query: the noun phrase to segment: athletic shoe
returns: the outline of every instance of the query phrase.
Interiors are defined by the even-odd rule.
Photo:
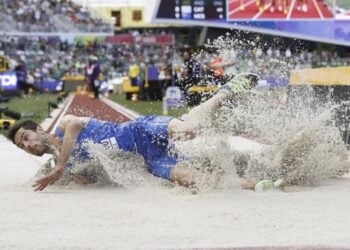
[[[228,98],[225,102],[220,105],[233,109],[237,106],[237,98],[240,94],[248,92],[248,91],[258,85],[259,77],[257,74],[251,73],[241,73],[232,78],[216,92],[214,93],[220,92],[225,94]]]
[[[221,88],[221,89],[228,90],[234,94],[243,93],[248,91],[258,85],[259,76],[257,74],[246,72],[248,73],[243,73],[239,74],[234,77]]]
[[[264,180],[259,182],[255,185],[254,190],[256,192],[261,192],[265,191],[274,190],[284,191],[285,187],[285,183],[283,179],[279,179],[275,181],[271,180]]]

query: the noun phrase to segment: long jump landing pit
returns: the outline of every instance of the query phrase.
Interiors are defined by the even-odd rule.
[[[350,249],[350,181],[348,177],[323,183],[316,186],[290,193],[276,192],[255,193],[238,188],[194,195],[187,191],[175,192],[173,188],[163,185],[153,185],[131,189],[112,187],[80,186],[76,185],[60,186],[50,186],[42,192],[34,192],[30,185],[35,181],[30,179],[41,164],[39,158],[28,155],[0,136],[0,249]],[[87,115],[92,114],[99,118],[124,120],[99,101],[80,96],[75,96],[66,111],[78,115]]]

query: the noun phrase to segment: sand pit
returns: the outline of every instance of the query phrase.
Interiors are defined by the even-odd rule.
[[[160,249],[274,246],[319,246],[346,247],[350,246],[349,228],[350,224],[350,179],[346,176],[340,179],[322,183],[317,186],[299,189],[294,192],[273,192],[257,193],[235,189],[196,195],[185,192],[176,192],[170,187],[160,185],[136,188],[131,190],[115,187],[78,186],[74,185],[49,187],[44,192],[36,193],[30,186],[30,179],[37,170],[42,160],[26,155],[1,137],[0,142],[0,162],[0,196],[1,200],[0,213],[0,249]]]

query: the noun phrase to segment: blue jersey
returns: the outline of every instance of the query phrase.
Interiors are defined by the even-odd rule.
[[[107,149],[117,148],[123,151],[133,152],[142,156],[144,159],[150,173],[162,178],[169,179],[172,167],[178,162],[179,158],[177,154],[172,151],[174,150],[169,151],[169,145],[167,129],[170,121],[173,117],[161,116],[144,116],[125,123],[119,124],[107,121],[103,121],[91,118],[87,124],[80,132],[77,138],[77,142],[71,154],[74,160],[80,162],[86,161],[92,158],[88,151],[83,144],[88,141],[102,145]],[[63,138],[62,132],[58,129],[54,132],[59,138]],[[65,168],[69,170],[74,166],[68,163]]]

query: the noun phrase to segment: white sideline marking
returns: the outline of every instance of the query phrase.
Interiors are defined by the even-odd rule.
[[[101,101],[102,101],[109,106],[115,110],[121,113],[130,119],[134,119],[135,118],[140,117],[140,114],[139,114],[124,107],[106,98],[102,98]]]
[[[61,120],[66,113],[72,102],[74,98],[74,96],[72,95],[70,95],[68,100],[64,108],[60,114],[59,117],[56,121],[51,131],[48,132],[53,133],[56,129]]]
[[[318,13],[321,19],[324,19],[324,17],[321,10],[320,9],[316,1],[314,0],[312,1],[315,6]]]
[[[295,5],[296,0],[293,0],[291,4],[289,12],[288,11],[287,19],[290,19],[292,13]]]
[[[273,3],[269,3],[268,5],[263,7],[263,10],[258,12],[252,19],[254,20],[260,17],[264,12],[269,10],[271,8],[272,4]]]
[[[239,11],[240,11],[240,5],[239,7],[229,12],[229,16]],[[244,4],[243,3],[244,8],[252,4],[253,2],[254,4],[256,0],[253,0],[248,2]]]

